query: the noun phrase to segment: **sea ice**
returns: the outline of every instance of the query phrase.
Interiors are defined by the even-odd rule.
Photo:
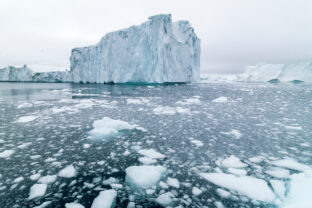
[[[0,158],[7,158],[11,156],[15,151],[13,150],[4,150],[4,151],[0,153]]]
[[[98,138],[114,134],[116,134],[120,131],[123,130],[127,130],[134,129],[138,126],[134,125],[132,125],[124,121],[119,120],[115,120],[108,117],[104,117],[103,119],[94,121],[93,126],[93,130],[89,131],[89,136],[90,134],[91,138]]]
[[[241,160],[235,156],[234,157],[233,155],[229,157],[224,159],[224,160],[221,161],[221,165],[226,168],[243,168],[247,166],[245,163],[241,162]]]
[[[141,163],[145,164],[149,165],[147,164],[152,164],[157,162],[158,161],[149,157],[141,157],[138,159]]]
[[[154,159],[161,159],[165,158],[165,155],[162,154],[158,152],[153,149],[142,149],[138,151],[138,153],[144,156]]]
[[[84,206],[78,203],[73,202],[71,203],[67,203],[65,204],[65,208],[86,208]]]
[[[264,180],[256,178],[249,176],[235,176],[230,174],[220,173],[200,173],[200,176],[212,183],[213,183],[224,188],[235,191],[243,195],[245,195],[252,199],[270,203],[274,203],[275,198],[274,194],[271,190],[268,185]]]
[[[202,194],[203,191],[200,189],[196,187],[193,187],[192,190],[192,194],[195,196],[200,196],[198,195]]]
[[[175,178],[168,177],[167,180],[167,184],[170,186],[178,189],[180,186],[180,185],[179,181]]]
[[[278,178],[287,178],[291,175],[290,174],[289,170],[284,169],[280,168],[271,168],[267,170],[266,169],[265,173],[271,176]]]
[[[165,207],[172,206],[174,202],[174,199],[173,201],[174,195],[170,192],[166,192],[168,193],[161,194],[161,195],[157,197],[156,202],[157,203],[162,206]]]
[[[277,166],[284,168],[290,169],[292,170],[303,171],[311,169],[311,167],[300,163],[290,158],[285,159],[279,160],[278,160],[270,162],[274,165]]]
[[[24,123],[33,121],[39,117],[35,116],[24,116],[22,117],[21,117],[17,120],[14,122],[20,123]]]
[[[212,101],[212,102],[219,103],[223,103],[227,102],[228,98],[227,100],[227,97],[222,96],[222,97],[217,98],[213,100]]]
[[[29,195],[28,200],[31,200],[38,197],[44,196],[46,192],[47,188],[47,184],[34,184],[30,189],[30,191]]]
[[[46,175],[48,176],[44,176],[39,179],[38,182],[44,184],[51,184],[55,182],[57,178],[57,175]]]
[[[91,206],[91,208],[113,208],[115,206],[116,202],[117,192],[115,190],[111,189],[109,190],[101,191],[97,197],[94,200]]]
[[[59,177],[63,177],[68,178],[75,177],[77,173],[76,174],[76,170],[74,166],[73,165],[69,165],[67,166],[60,171],[59,171],[58,175]]]
[[[13,183],[18,183],[24,180],[24,177],[21,176],[13,180]]]
[[[146,166],[132,166],[127,168],[126,171],[126,182],[135,187],[142,189],[147,189],[153,186],[157,185],[157,184],[163,176],[165,174],[166,170],[164,167],[160,166],[150,166],[144,165]]]

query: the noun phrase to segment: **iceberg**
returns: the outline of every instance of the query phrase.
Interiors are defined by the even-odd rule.
[[[0,69],[0,81],[23,82],[72,82],[72,76],[69,70],[62,71],[42,72],[34,72],[26,65],[22,66],[24,67],[19,67],[9,66],[5,68]]]
[[[237,79],[238,81],[259,82],[290,82],[299,83],[301,82],[312,83],[312,62],[300,62],[302,63],[284,64],[258,64],[255,66],[247,66],[244,74],[238,76]]]
[[[200,81],[200,40],[196,35],[193,28],[188,21],[181,21],[173,22],[170,14],[165,15],[158,15],[149,17],[149,20],[138,26],[132,26],[128,28],[106,34],[97,45],[73,49],[70,58],[70,68],[72,75],[73,82],[94,83],[171,83],[178,82],[187,83]]]

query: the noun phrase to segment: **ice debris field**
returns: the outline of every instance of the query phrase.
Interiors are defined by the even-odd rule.
[[[255,83],[214,83],[179,85],[97,85],[30,83],[0,83],[0,208],[35,207],[39,208],[50,207],[80,208],[141,207],[274,207],[288,208],[311,207],[312,167],[312,86],[306,85]]]

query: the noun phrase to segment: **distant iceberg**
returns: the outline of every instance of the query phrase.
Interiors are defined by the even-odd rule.
[[[255,66],[250,66],[246,67],[244,74],[238,76],[237,81],[259,82],[291,82],[298,83],[303,82],[308,83],[312,83],[312,62],[300,62],[302,63],[286,64],[258,64]]]
[[[17,67],[11,66],[4,68],[0,69],[0,81],[22,82],[72,82],[72,77],[70,71],[66,70],[66,71],[43,72],[34,72],[26,65],[22,66],[24,67]]]
[[[200,82],[200,41],[188,21],[183,21],[173,22],[170,14],[167,15],[158,15],[149,17],[149,20],[138,26],[133,26],[129,28],[106,34],[97,45],[73,49],[70,59],[72,77],[74,82],[93,83],[156,83],[179,82]]]

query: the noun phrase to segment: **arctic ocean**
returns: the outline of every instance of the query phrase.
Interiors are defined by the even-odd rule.
[[[312,86],[307,84],[238,83],[211,83],[160,85],[115,85],[52,83],[8,83],[2,82],[0,86],[0,195],[1,207],[95,207],[99,204],[120,207],[295,207],[298,202],[308,204],[310,199],[308,195],[312,178],[311,170],[312,164],[312,132],[311,113]]]

